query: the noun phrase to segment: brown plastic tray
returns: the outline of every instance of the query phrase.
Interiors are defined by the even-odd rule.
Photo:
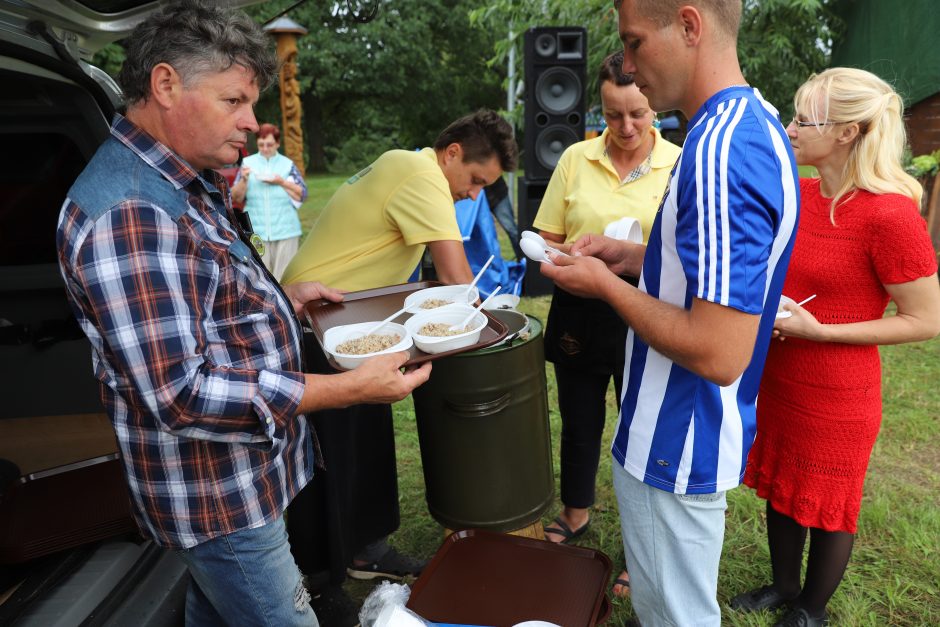
[[[422,281],[348,293],[344,295],[344,302],[334,303],[324,300],[313,301],[304,308],[308,324],[322,348],[323,338],[327,329],[341,325],[382,320],[403,307],[405,297],[413,292],[430,287],[442,285],[442,283],[431,281]],[[489,322],[482,332],[477,343],[458,349],[437,354],[426,353],[413,346],[409,349],[409,358],[405,366],[414,365],[452,355],[487,347],[500,341],[509,333],[505,324],[484,310]],[[338,370],[346,370],[335,362],[329,354],[324,351],[331,366]],[[405,313],[392,321],[401,323],[412,314]]]
[[[454,533],[447,538],[413,586],[407,607],[425,619],[440,623],[506,627],[530,620],[541,620],[568,627],[588,627],[605,621],[611,611],[605,593],[611,573],[611,561],[604,553],[592,549],[557,544],[546,541],[479,530],[467,530]]]

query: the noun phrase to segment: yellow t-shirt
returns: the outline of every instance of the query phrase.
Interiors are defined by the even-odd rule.
[[[608,129],[599,137],[576,143],[566,149],[555,168],[533,224],[537,229],[565,236],[565,243],[571,243],[587,233],[603,233],[607,225],[623,217],[637,218],[642,228],[644,244],[648,239],[654,219],[666,187],[671,170],[681,151],[679,147],[663,139],[655,128],[650,128],[655,137],[651,160],[651,172],[624,185],[605,151]]]
[[[318,281],[331,287],[352,291],[403,283],[409,278],[419,263],[428,242],[446,240],[462,241],[456,218],[454,201],[433,149],[425,148],[419,152],[396,150],[386,152],[372,164],[345,182],[328,202],[317,222],[286,269],[283,278],[284,284],[306,281]]]

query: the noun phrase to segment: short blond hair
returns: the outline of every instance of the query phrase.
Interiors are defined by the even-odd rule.
[[[794,110],[818,122],[843,123],[858,123],[859,131],[846,162],[841,183],[833,198],[830,211],[830,219],[835,225],[835,210],[840,201],[854,190],[861,189],[877,194],[896,193],[910,197],[919,207],[924,190],[916,179],[904,171],[902,164],[903,154],[906,144],[906,132],[902,116],[904,108],[902,99],[886,81],[865,70],[839,67],[812,75],[798,90],[794,98]],[[821,133],[833,132],[834,126],[816,126]]]
[[[742,10],[742,0],[635,0],[635,6],[639,14],[651,20],[662,28],[672,23],[680,7],[685,6],[691,6],[704,11],[715,17],[719,31],[732,41],[736,42],[741,20]],[[624,0],[614,0],[614,7],[619,10]]]

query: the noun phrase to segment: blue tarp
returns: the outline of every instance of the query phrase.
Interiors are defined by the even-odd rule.
[[[483,299],[501,284],[500,294],[520,294],[527,260],[509,261],[502,258],[500,247],[493,218],[491,214],[485,192],[481,192],[476,200],[468,199],[460,201],[455,204],[458,225],[464,241],[464,249],[474,276],[483,266],[492,254],[495,258],[478,282],[477,286]]]
[[[476,200],[468,199],[455,203],[458,226],[463,238],[465,253],[474,276],[478,273],[490,256],[494,254],[494,259],[478,282],[477,286],[482,298],[486,298],[497,286],[501,286],[500,294],[511,294],[520,295],[526,268],[526,258],[519,261],[509,261],[502,258],[501,251],[494,222],[485,193],[481,192]],[[408,282],[414,282],[419,280],[421,268],[420,262]]]

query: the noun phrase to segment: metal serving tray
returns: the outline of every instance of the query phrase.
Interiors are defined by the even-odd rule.
[[[362,322],[379,321],[403,307],[405,297],[416,291],[443,284],[433,281],[422,281],[348,293],[344,295],[344,302],[334,303],[322,299],[310,302],[304,309],[308,325],[322,348],[324,334],[327,329],[337,326]],[[409,359],[404,365],[408,366],[486,347],[498,342],[507,336],[508,330],[506,325],[488,312],[484,310],[489,322],[482,331],[478,342],[462,348],[437,354],[426,353],[414,346],[409,349]],[[343,369],[323,350],[330,365],[338,371]],[[400,323],[412,315],[405,313],[392,321]]]

